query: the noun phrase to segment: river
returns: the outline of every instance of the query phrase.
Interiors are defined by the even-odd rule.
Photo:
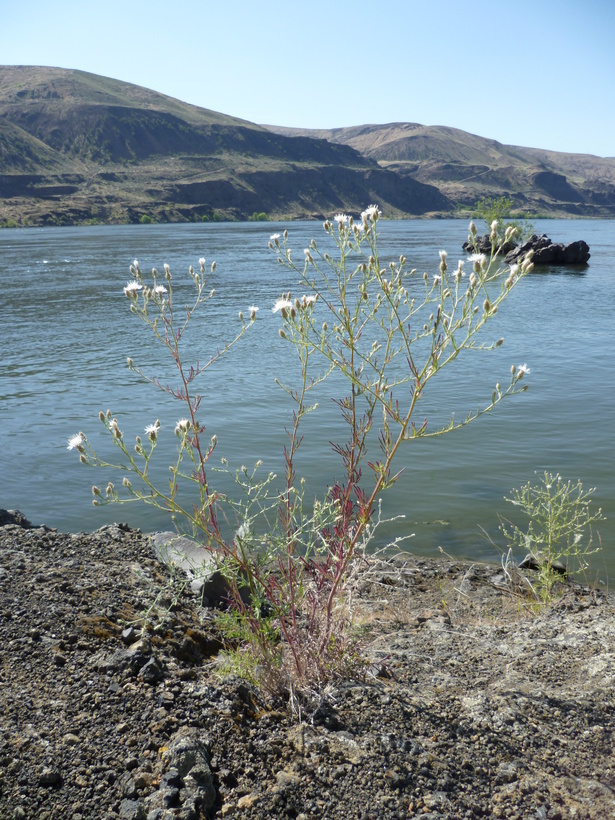
[[[143,271],[169,263],[178,300],[188,293],[186,269],[203,256],[218,263],[211,282],[216,291],[209,313],[191,328],[190,349],[196,359],[204,357],[238,325],[237,311],[259,305],[258,320],[241,345],[208,372],[201,416],[233,468],[263,459],[265,469],[280,472],[289,406],[274,380],[277,375],[292,381],[293,363],[288,346],[276,335],[281,319],[270,310],[274,302],[293,283],[267,247],[269,235],[287,228],[295,259],[300,259],[311,238],[325,237],[319,223],[309,222],[8,229],[0,231],[1,316],[5,342],[0,369],[0,416],[2,432],[0,507],[21,509],[31,520],[69,531],[91,530],[117,519],[149,531],[170,528],[168,515],[139,505],[92,508],[90,486],[108,478],[85,466],[66,447],[69,436],[83,430],[103,454],[112,455],[96,415],[110,407],[128,436],[142,435],[145,425],[160,417],[163,427],[156,478],[165,483],[176,442],[171,432],[183,408],[126,369],[127,355],[154,375],[173,375],[143,326],[131,315],[123,292],[132,260],[138,257]],[[530,388],[463,430],[439,439],[411,442],[399,460],[405,474],[385,498],[381,515],[388,520],[377,531],[374,547],[411,532],[406,548],[421,555],[438,554],[440,548],[451,555],[498,561],[505,547],[498,530],[498,516],[513,512],[503,497],[546,469],[597,488],[594,499],[608,518],[599,527],[603,549],[592,564],[603,577],[614,574],[615,496],[615,364],[615,220],[539,220],[533,226],[556,241],[587,240],[592,255],[587,268],[547,268],[529,274],[501,308],[485,339],[506,338],[495,353],[472,352],[426,397],[420,413],[429,417],[460,416],[487,400],[496,381],[507,383],[510,365],[528,362]],[[465,221],[380,221],[380,246],[383,262],[406,255],[410,267],[436,274],[440,248],[448,250],[450,264],[455,265],[468,230]],[[325,401],[308,424],[297,468],[317,494],[341,474],[329,442],[337,436],[338,414],[333,403]]]

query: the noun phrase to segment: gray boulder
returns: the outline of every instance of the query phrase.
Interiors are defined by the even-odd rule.
[[[227,604],[231,594],[228,582],[215,563],[211,551],[191,539],[171,531],[154,533],[150,537],[150,542],[157,559],[169,566],[177,568],[185,573],[194,592],[201,597],[204,605],[215,607]]]

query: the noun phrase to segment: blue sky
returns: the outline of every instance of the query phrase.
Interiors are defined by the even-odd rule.
[[[503,143],[615,157],[615,2],[608,0],[476,0],[472,3],[459,0],[359,0],[327,3],[290,0],[106,0],[102,3],[85,3],[81,0],[31,0],[3,4],[0,32],[1,64],[48,65],[79,69],[139,84],[197,105],[256,122],[300,127],[321,128],[402,121],[456,127]]]

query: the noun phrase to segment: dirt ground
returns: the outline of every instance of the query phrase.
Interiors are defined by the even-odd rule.
[[[363,571],[354,600],[370,670],[362,680],[342,681],[302,704],[299,721],[284,702],[272,703],[259,690],[236,678],[221,679],[215,670],[220,641],[211,611],[201,608],[188,589],[157,622],[152,605],[169,576],[155,558],[148,538],[119,525],[74,535],[24,526],[22,519],[5,516],[0,538],[0,819],[123,818],[127,820],[161,820],[197,818],[398,819],[405,818],[610,818],[615,816],[615,767],[613,755],[615,655],[615,605],[611,595],[570,585],[558,603],[530,618],[516,597],[502,589],[501,567],[421,558],[373,562]],[[149,611],[151,628],[142,632],[138,625]]]

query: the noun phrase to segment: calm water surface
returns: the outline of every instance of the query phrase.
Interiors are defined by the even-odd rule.
[[[324,235],[318,222],[273,223],[97,227],[6,230],[0,232],[1,315],[5,346],[0,367],[0,420],[2,432],[0,507],[21,509],[30,519],[66,531],[91,530],[118,519],[148,531],[170,527],[165,514],[137,505],[96,509],[91,506],[91,483],[104,484],[107,476],[82,465],[66,447],[66,438],[82,429],[102,455],[114,456],[96,414],[110,407],[128,438],[143,432],[144,426],[160,417],[163,427],[155,476],[165,483],[176,441],[171,431],[183,408],[126,369],[127,354],[154,375],[172,378],[173,372],[143,325],[130,314],[122,290],[135,257],[144,271],[167,262],[173,270],[177,299],[189,298],[187,268],[202,256],[218,262],[211,282],[217,293],[206,314],[192,324],[187,344],[194,360],[207,358],[251,304],[260,305],[259,320],[241,345],[208,372],[201,414],[210,433],[218,434],[218,450],[236,467],[263,459],[266,468],[281,473],[285,423],[290,419],[288,402],[273,380],[282,374],[292,380],[293,360],[290,349],[278,337],[279,318],[269,310],[277,297],[294,284],[266,247],[270,233],[288,228],[296,260],[313,236],[324,247]],[[513,508],[502,499],[512,488],[533,479],[535,471],[550,470],[597,488],[595,499],[609,518],[599,527],[604,549],[596,567],[615,577],[615,364],[615,221],[536,221],[535,228],[558,241],[587,240],[593,253],[587,269],[553,268],[531,274],[511,295],[486,333],[489,341],[505,336],[505,344],[493,353],[470,352],[422,401],[419,420],[460,418],[489,398],[496,380],[507,384],[510,365],[528,362],[530,389],[466,429],[437,440],[410,442],[400,458],[405,474],[384,501],[384,518],[404,516],[381,526],[376,541],[381,545],[402,534],[415,533],[405,546],[419,554],[437,554],[439,546],[452,555],[498,560],[503,548],[498,536],[498,514],[511,514]],[[380,222],[380,246],[385,262],[405,253],[410,267],[436,273],[439,248],[448,249],[451,265],[455,265],[468,229],[463,221]],[[309,419],[298,467],[316,494],[341,472],[329,445],[339,427],[335,406],[325,399]],[[489,544],[481,527],[497,542]]]

